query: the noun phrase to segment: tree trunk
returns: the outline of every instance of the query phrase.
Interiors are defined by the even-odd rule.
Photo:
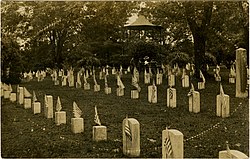
[[[203,31],[200,30],[202,29],[196,30],[194,34],[193,32],[194,44],[194,53],[195,69],[195,75],[198,79],[199,77],[199,70],[200,70],[205,74],[206,74],[206,70],[205,57],[205,50],[206,50],[205,48],[206,36]]]

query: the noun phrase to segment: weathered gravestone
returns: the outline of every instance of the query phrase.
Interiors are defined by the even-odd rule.
[[[118,96],[124,96],[124,89],[125,87],[122,81],[121,80],[120,75],[117,75],[117,84],[118,88],[116,89],[117,95]]]
[[[182,87],[187,88],[185,87],[189,87],[189,77],[186,73],[185,67],[184,69],[183,67],[182,81]]]
[[[194,90],[194,88],[193,84],[191,84],[191,88],[189,94],[188,92],[189,100],[189,112],[193,112],[196,113],[200,112],[200,94],[199,92]]]
[[[162,131],[162,158],[180,158],[178,159],[184,158],[184,148],[183,139],[183,135],[180,131],[173,129],[167,129],[166,127],[166,129]]]
[[[44,100],[44,113],[46,114],[44,114],[46,118],[53,118],[53,97],[50,95],[45,95]]]
[[[126,117],[123,121],[122,125],[123,141],[123,154],[129,157],[138,157],[140,154],[140,125],[138,121],[136,119],[132,118],[128,118]]]
[[[153,80],[153,85],[148,86],[148,101],[151,103],[157,103],[157,86],[156,86],[154,81]]]
[[[230,113],[229,95],[224,94],[224,93],[221,83],[220,85],[220,94],[216,96],[216,115],[222,117],[222,118],[229,117]]]
[[[93,126],[93,141],[103,141],[107,140],[107,127],[102,125],[101,124],[98,113],[97,112],[97,108],[95,105],[95,114],[94,121],[97,125],[98,126]]]
[[[66,112],[65,111],[61,111],[62,108],[61,103],[59,96],[58,97],[56,106],[55,119],[55,124],[58,125],[62,124],[66,124]]]
[[[175,87],[175,75],[172,74],[168,76],[168,85],[173,87],[174,85]]]
[[[177,104],[176,103],[176,89],[171,87],[167,89],[167,107],[175,108]]]
[[[246,69],[247,62],[246,57],[247,59],[247,54],[246,49],[240,48],[236,50],[236,97],[245,98],[248,96],[247,89],[246,91],[247,85],[247,67]]]
[[[80,133],[84,132],[84,120],[85,119],[81,118],[82,112],[80,108],[79,108],[75,102],[73,104],[73,112],[74,118],[71,118],[71,131],[74,133]]]
[[[33,114],[37,114],[41,113],[41,103],[39,102],[37,102],[37,100],[36,96],[35,91],[33,91],[32,100],[32,108]]]
[[[24,108],[27,109],[31,108],[31,98],[32,96],[28,90],[24,87]]]

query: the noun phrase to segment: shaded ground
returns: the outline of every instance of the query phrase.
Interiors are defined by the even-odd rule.
[[[84,91],[83,89],[55,86],[49,77],[39,83],[35,80],[25,83],[21,83],[20,86],[24,86],[31,92],[35,89],[38,100],[42,103],[42,114],[33,115],[31,110],[25,110],[21,106],[4,99],[2,99],[1,114],[1,139],[2,157],[63,157],[90,158],[94,157],[115,158],[125,157],[122,152],[122,121],[127,114],[140,122],[141,144],[141,158],[157,158],[161,157],[161,132],[166,126],[181,131],[184,135],[185,140],[202,132],[208,129],[217,123],[221,122],[220,126],[192,140],[184,141],[184,158],[213,158],[218,157],[219,150],[226,150],[225,142],[228,141],[231,149],[235,149],[247,154],[249,153],[249,118],[248,99],[235,98],[235,84],[228,84],[228,70],[222,68],[222,80],[224,92],[230,96],[230,111],[232,113],[237,108],[236,112],[228,118],[224,119],[215,116],[216,96],[219,92],[219,83],[214,81],[214,79],[207,79],[205,90],[201,90],[201,112],[197,114],[188,113],[188,99],[187,94],[190,88],[182,88],[180,77],[176,79],[177,99],[177,108],[173,109],[166,107],[166,95],[167,81],[164,77],[163,85],[158,86],[158,104],[151,104],[147,102],[147,87],[143,83],[143,78],[141,74],[140,83],[142,87],[142,91],[138,100],[134,100],[130,99],[130,95],[131,85],[131,74],[124,75],[122,79],[125,86],[125,96],[121,97],[117,97],[115,92],[116,84],[114,74],[108,78],[109,84],[112,88],[112,94],[108,95],[103,94],[104,80],[97,81],[101,86],[101,92],[93,92],[93,83],[92,78],[88,80],[92,86],[90,91]],[[55,106],[57,97],[60,96],[63,110],[67,112],[67,124],[58,126],[54,125],[54,119],[46,119],[43,114],[43,99],[45,93],[53,95]],[[100,119],[103,125],[107,125],[108,135],[108,141],[104,142],[92,142],[92,127],[94,124],[94,106],[97,106]],[[84,125],[84,133],[80,134],[72,134],[70,128],[70,120],[73,116],[72,109],[73,102],[74,100],[83,111]],[[147,139],[153,139],[157,142],[152,142]],[[194,82],[196,90],[198,83]]]

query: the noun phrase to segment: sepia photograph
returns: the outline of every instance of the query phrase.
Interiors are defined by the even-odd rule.
[[[249,1],[245,0],[230,1],[210,0],[180,0],[110,1],[70,1],[37,1],[21,0],[17,1],[1,0],[1,78],[0,82],[1,90],[1,158],[8,158],[172,158],[181,159],[188,158],[249,159],[249,86],[250,82],[249,61]]]

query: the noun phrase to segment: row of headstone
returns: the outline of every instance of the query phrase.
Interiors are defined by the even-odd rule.
[[[123,121],[123,152],[126,156],[131,157],[136,157],[140,156],[140,126],[139,122],[135,119],[126,117]],[[180,131],[173,129],[168,130],[168,129],[162,131],[162,158],[183,158],[183,135]],[[85,119],[81,118],[82,112],[75,102],[73,104],[73,110],[74,118],[71,119],[71,129],[73,133],[82,133],[84,130],[84,120]],[[97,112],[97,108],[95,106],[95,116],[94,120],[97,126],[93,126],[93,141],[98,141],[107,140],[107,128],[108,127],[101,125],[99,117]],[[23,104],[25,109],[31,108],[31,95],[25,87],[21,87],[17,86],[18,98],[18,103]],[[62,109],[60,98],[58,97],[56,105],[55,120],[56,125],[66,124],[66,111],[61,111]],[[50,95],[45,95],[44,104],[44,112],[46,118],[53,118],[53,97]],[[245,154],[236,150],[227,150],[225,151],[219,151],[219,158],[224,158],[229,156],[236,158],[248,158]],[[226,104],[217,103],[221,108],[217,113],[222,115],[222,117],[226,117],[223,112],[224,106],[228,103],[229,99],[228,95],[225,95],[222,86],[220,86],[220,95],[217,96],[217,101],[219,100],[221,102],[226,100]],[[11,85],[2,84],[4,85],[2,87],[6,95],[9,90],[8,94],[12,94],[12,90]],[[40,102],[38,102],[34,91],[33,90],[32,107],[34,109],[36,109],[36,103],[40,106]],[[194,92],[193,84],[190,93],[192,90],[192,94],[189,96],[193,96]],[[197,108],[192,108],[192,111],[195,112]],[[171,88],[170,86],[169,90],[171,93]],[[39,110],[35,112],[40,113]],[[225,97],[227,99],[221,99]]]

